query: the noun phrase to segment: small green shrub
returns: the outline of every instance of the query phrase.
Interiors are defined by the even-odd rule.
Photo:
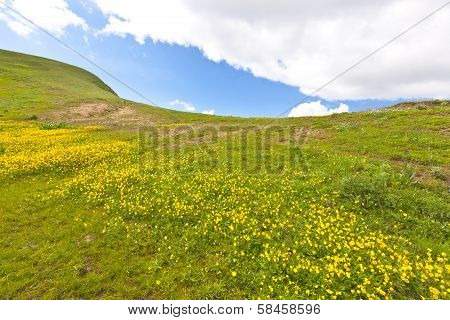
[[[434,178],[445,181],[447,177],[446,176],[443,171],[441,167],[439,167],[433,166],[430,171]]]
[[[352,123],[340,123],[336,125],[335,124],[334,128],[339,131],[344,131],[356,128],[357,126],[356,124]]]
[[[39,128],[42,130],[51,130],[62,129],[66,127],[66,124],[61,122],[59,123],[54,123],[42,124]]]

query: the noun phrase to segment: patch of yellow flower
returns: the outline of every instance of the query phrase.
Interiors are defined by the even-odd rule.
[[[448,299],[450,267],[446,253],[423,252],[406,238],[368,226],[363,216],[342,205],[337,192],[322,192],[331,179],[312,172],[288,171],[275,175],[262,172],[252,175],[238,169],[229,171],[224,163],[211,170],[199,170],[188,154],[181,153],[176,156],[166,156],[156,161],[150,155],[145,163],[137,162],[131,143],[116,140],[98,139],[91,135],[92,128],[45,130],[25,125],[18,127],[3,122],[0,133],[0,144],[5,150],[0,156],[0,175],[11,176],[44,170],[50,172],[73,172],[67,182],[49,194],[46,199],[62,197],[82,197],[89,205],[102,208],[105,215],[104,236],[112,235],[130,243],[143,252],[150,252],[151,256],[166,273],[195,270],[204,275],[216,275],[218,279],[239,277],[239,282],[229,281],[224,286],[241,285],[247,298],[369,299],[418,298]]]
[[[109,141],[105,139],[97,139],[91,133],[103,129],[99,127],[85,127],[73,129],[44,130],[34,125],[20,124],[13,122],[2,121],[0,124],[0,144],[2,151],[0,154],[0,178],[40,172],[52,172],[54,173],[75,171],[115,155],[125,155],[130,153],[130,147],[129,143],[117,140],[113,141]]]

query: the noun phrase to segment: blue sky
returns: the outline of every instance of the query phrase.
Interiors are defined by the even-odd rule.
[[[85,30],[77,26],[69,25],[64,27],[64,32],[59,38],[87,57],[92,60],[160,106],[183,109],[182,105],[176,105],[173,101],[182,101],[195,106],[196,113],[211,109],[218,115],[253,116],[277,116],[289,107],[305,98],[297,86],[271,80],[267,77],[255,76],[251,69],[244,70],[242,66],[234,67],[223,60],[215,62],[196,46],[183,46],[166,42],[153,42],[149,36],[143,44],[139,43],[132,34],[97,34],[108,24],[107,15],[91,2],[68,1],[69,9],[87,23],[89,29]],[[128,99],[145,102],[143,99],[90,64],[62,46],[56,41],[41,31],[35,30],[26,35],[20,35],[0,20],[1,49],[17,51],[47,57],[82,67],[96,74],[121,96]],[[318,97],[308,98],[305,102],[321,100],[325,107],[336,108],[343,103],[348,106],[349,112],[391,105],[402,100],[397,98],[381,99],[354,99],[350,96],[345,99],[323,99],[318,92]]]

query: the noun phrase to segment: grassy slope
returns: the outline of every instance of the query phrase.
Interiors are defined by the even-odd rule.
[[[187,120],[191,119],[191,115],[132,102],[120,98],[103,82],[96,76],[80,68],[56,61],[39,57],[8,51],[0,50],[0,117],[8,119],[15,119],[20,120],[27,119],[34,115],[41,119],[48,121],[59,121],[57,112],[76,107],[84,103],[106,103],[118,107],[129,105],[139,113],[145,116],[154,116],[159,121],[171,121],[184,116]],[[200,114],[193,118],[202,118]]]
[[[97,77],[79,68],[55,61],[38,57],[1,50],[0,55],[1,90],[0,95],[3,117],[14,118],[24,118],[32,114],[39,114],[50,108],[61,107],[82,102],[87,97],[89,99],[114,101],[118,99],[114,92]]]
[[[258,194],[256,185],[244,185],[250,189],[234,191],[254,201],[273,203],[282,195],[281,208],[292,206],[298,196],[313,202],[323,196],[340,194],[336,207],[342,206],[356,213],[366,227],[397,237],[404,237],[413,243],[406,248],[418,255],[425,255],[427,247],[439,252],[449,252],[448,233],[448,189],[450,149],[448,130],[450,126],[448,101],[405,105],[380,111],[291,119],[248,119],[209,116],[171,111],[135,103],[119,98],[95,76],[78,68],[46,59],[0,50],[0,119],[11,120],[16,129],[1,129],[7,136],[23,125],[38,129],[29,132],[39,137],[39,122],[60,122],[57,112],[76,107],[84,103],[105,103],[121,108],[128,105],[141,117],[160,127],[191,125],[197,130],[205,126],[234,125],[246,129],[277,124],[287,137],[292,137],[289,127],[304,128],[307,133],[305,143],[297,146],[306,160],[303,169],[310,184],[300,182],[293,178],[299,170],[276,173],[269,181],[263,173],[256,176],[261,188],[266,188],[265,194]],[[152,216],[167,224],[169,239],[162,241],[163,234],[157,232],[146,234],[151,240],[137,244],[126,239],[140,237],[131,231],[116,231],[103,233],[110,218],[126,218],[125,212],[118,209],[111,212],[105,210],[104,203],[93,202],[82,192],[68,197],[37,201],[46,194],[59,188],[85,170],[88,174],[102,176],[103,172],[94,165],[77,164],[69,170],[60,171],[58,166],[65,166],[65,158],[54,167],[40,167],[35,171],[3,176],[0,188],[0,261],[0,298],[228,298],[256,297],[259,286],[247,278],[265,268],[274,272],[285,272],[262,264],[255,271],[252,263],[239,258],[237,262],[225,255],[221,257],[222,269],[215,266],[217,250],[208,244],[215,243],[226,252],[230,242],[217,238],[205,243],[195,234],[190,234],[190,245],[198,247],[200,252],[178,252],[181,237],[189,232],[166,216]],[[167,182],[169,189],[160,184],[161,199],[186,199],[188,205],[200,204],[204,213],[213,207],[220,212],[221,206],[214,198],[189,199],[192,190],[210,190],[198,178],[203,175],[201,165],[195,161],[184,165],[190,170],[199,174],[187,176],[175,169]],[[91,143],[113,144],[119,141],[134,143],[136,137],[129,132],[103,131],[92,131],[86,139],[74,143],[75,147]],[[418,298],[421,284],[395,288],[394,298]],[[289,152],[285,141],[278,140],[272,144],[273,149],[266,151],[275,157]],[[266,287],[262,290],[273,297],[306,297],[303,292],[296,296],[276,288],[274,294]],[[229,175],[222,175],[220,167],[210,173],[221,179],[224,187],[235,182]],[[250,163],[254,165],[263,153],[250,141]],[[77,128],[53,130],[68,139],[78,134]],[[8,157],[10,148],[6,139],[0,141],[0,156]],[[226,150],[231,141],[221,139],[210,143],[220,150]],[[131,219],[126,226],[141,226],[154,222],[150,217],[143,221]],[[239,274],[249,273],[238,281],[226,276],[239,265]],[[144,170],[145,184],[151,189],[159,184]],[[113,205],[119,199],[114,190],[102,195]],[[269,186],[283,185],[287,181],[293,184],[298,193]],[[235,141],[232,147],[237,157],[241,156],[240,141]],[[114,171],[127,168],[126,164],[110,164]],[[168,247],[178,248],[172,252],[181,261],[173,262]],[[187,143],[194,153],[205,146],[201,143],[193,146]],[[290,221],[284,210],[277,221]],[[89,124],[103,123],[101,117],[93,117]],[[68,144],[56,145],[64,155]],[[169,178],[163,173],[156,173],[161,182]],[[132,185],[126,185],[129,178],[117,182],[132,189]],[[219,151],[218,158],[226,162],[227,157]],[[136,194],[125,195],[134,203]],[[345,292],[344,297],[363,297]],[[140,123],[128,123],[128,130]],[[167,203],[166,211],[170,213],[172,203]],[[255,215],[271,219],[256,210]],[[314,290],[305,280],[302,286]],[[152,150],[143,150],[144,155],[152,154]],[[39,120],[27,120],[34,114]],[[36,157],[32,149],[28,157]],[[159,245],[165,252],[155,251]],[[148,207],[157,205],[149,200]],[[175,161],[184,161],[184,155]],[[194,260],[192,268],[186,266]]]

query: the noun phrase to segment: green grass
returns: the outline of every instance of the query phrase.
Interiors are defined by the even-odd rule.
[[[66,106],[82,102],[85,98],[97,100],[113,100],[118,98],[113,91],[95,76],[79,68],[55,61],[28,55],[0,50],[0,101],[0,105],[5,117],[22,119],[31,114],[39,115],[44,111],[55,106]]]
[[[394,298],[399,299],[448,298],[449,212],[450,106],[448,101],[409,103],[381,110],[328,116],[286,119],[218,117],[172,111],[123,100],[95,76],[81,69],[51,60],[0,50],[0,299],[233,299],[252,298],[341,299]],[[87,103],[105,103],[113,107],[107,113],[129,107],[140,121],[111,122],[105,115],[89,115],[80,122],[64,113]]]

